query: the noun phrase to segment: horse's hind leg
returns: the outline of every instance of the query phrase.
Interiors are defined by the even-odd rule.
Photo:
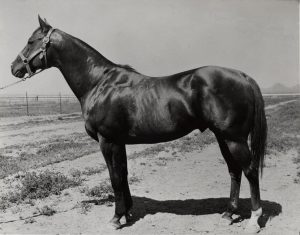
[[[238,206],[238,202],[240,190],[241,177],[242,173],[242,169],[241,167],[236,161],[232,155],[226,143],[222,137],[216,135],[220,148],[222,154],[227,164],[231,180],[230,199],[228,204],[227,209],[222,216],[222,218],[226,224],[231,224],[233,220],[232,216],[237,210]]]
[[[257,222],[258,218],[262,215],[262,211],[260,199],[259,182],[258,168],[258,164],[255,164],[252,159],[250,150],[246,141],[233,141],[225,140],[227,146],[229,151],[230,151],[231,155],[237,164],[240,165],[245,175],[249,182],[250,186],[251,198],[252,212],[251,217],[246,227],[247,232],[255,233],[259,232],[260,228]]]
[[[128,184],[127,173],[128,175],[127,168],[127,159],[125,145],[120,145],[109,142],[105,139],[104,139],[99,136],[100,147],[106,162],[108,168],[111,181],[112,187],[114,191],[115,199],[115,214],[110,223],[113,227],[117,229],[121,228],[120,220],[124,215],[127,221],[129,218],[129,211],[132,206],[132,200]]]

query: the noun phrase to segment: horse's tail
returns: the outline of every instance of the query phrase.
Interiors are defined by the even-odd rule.
[[[267,130],[267,124],[264,107],[264,101],[259,87],[255,81],[255,80],[247,76],[253,91],[254,97],[254,109],[253,124],[250,133],[250,141],[251,151],[253,159],[253,163],[254,165],[259,167],[260,169],[261,177],[263,172],[265,154],[266,150]]]

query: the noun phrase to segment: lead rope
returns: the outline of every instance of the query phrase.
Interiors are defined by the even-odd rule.
[[[14,85],[16,85],[16,84],[24,81],[26,80],[20,80],[18,81],[17,81],[13,83],[0,87],[0,90],[2,90]]]
[[[7,88],[15,85],[21,82],[23,82],[32,77],[34,77],[32,76],[30,77],[26,77],[28,78],[22,79],[20,80],[4,86],[0,87],[0,90],[3,90]],[[43,71],[43,70],[36,72],[34,75],[39,73]]]

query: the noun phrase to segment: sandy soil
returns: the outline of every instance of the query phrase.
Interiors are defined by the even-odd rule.
[[[95,205],[92,200],[80,192],[80,188],[68,189],[60,196],[52,196],[44,200],[37,201],[35,206],[19,205],[0,215],[1,222],[13,219],[18,221],[0,224],[0,233],[33,233],[37,234],[50,233],[58,234],[63,233],[134,234],[241,234],[250,214],[249,186],[247,180],[242,181],[240,212],[245,219],[230,226],[219,225],[219,220],[228,200],[229,186],[230,181],[226,166],[223,161],[216,145],[212,145],[201,152],[194,152],[176,157],[164,151],[152,159],[143,157],[129,160],[129,176],[135,175],[140,180],[131,186],[134,201],[133,216],[133,223],[120,230],[114,231],[107,227],[107,222],[113,214],[114,208],[110,205]],[[285,155],[273,156],[267,160],[267,167],[261,185],[261,191],[263,202],[263,215],[260,221],[262,228],[261,234],[297,234],[299,230],[300,206],[299,200],[300,190],[299,185],[293,183],[296,173],[296,167],[292,160],[295,156],[295,152],[291,151]],[[47,204],[59,212],[50,217],[44,216],[36,217],[34,223],[25,223],[20,217],[24,218],[33,215],[37,207],[41,207]],[[72,163],[72,167],[81,167],[101,164],[102,159],[96,153],[83,158],[77,159]],[[85,184],[91,187],[108,178],[108,174],[105,170],[103,173],[94,175],[86,178]],[[80,202],[91,200],[91,207],[87,212],[83,212],[81,207],[75,207]],[[65,172],[69,165],[66,162],[54,165],[48,168]],[[160,160],[163,155],[165,160]]]
[[[34,206],[27,204],[20,204],[0,213],[0,234],[12,233],[43,234],[47,233],[56,234],[79,234],[83,233],[108,234],[242,234],[250,215],[249,184],[243,177],[240,199],[240,207],[239,214],[243,216],[240,221],[229,226],[219,225],[219,220],[226,207],[230,188],[230,178],[218,147],[215,143],[200,152],[196,151],[188,153],[161,152],[153,157],[142,156],[128,160],[129,177],[133,176],[138,179],[130,185],[134,201],[133,214],[133,222],[116,231],[107,226],[107,222],[112,217],[114,210],[112,203],[104,204],[86,196],[83,192],[83,187],[93,187],[108,179],[108,173],[106,169],[100,173],[85,177],[83,186],[65,190],[60,196],[52,196],[42,200],[37,200]],[[259,222],[262,229],[260,234],[298,234],[300,230],[300,185],[293,182],[297,172],[297,165],[292,162],[298,152],[292,150],[285,154],[267,155],[266,166],[261,183],[261,191],[263,214]],[[71,161],[62,162],[36,170],[41,171],[48,169],[68,174],[73,169],[83,170],[87,167],[104,166],[104,161],[100,152]],[[47,204],[58,212],[51,216],[35,216],[31,221],[25,218],[35,215],[36,210]],[[1,194],[10,190],[12,177],[5,180],[0,181]],[[149,146],[141,145],[127,147],[128,153],[139,152]],[[74,122],[67,130],[82,131],[75,128],[78,124]],[[45,126],[55,132],[55,126]],[[88,207],[83,207],[82,202],[89,205]],[[20,137],[19,141],[26,141]]]

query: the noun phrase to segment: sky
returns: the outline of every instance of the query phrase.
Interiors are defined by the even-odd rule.
[[[0,87],[18,80],[11,75],[10,68],[11,62],[15,59],[20,50],[24,47],[29,37],[38,26],[38,13],[53,26],[81,39],[96,49],[104,56],[115,63],[128,64],[141,73],[151,76],[164,76],[207,65],[215,65],[239,69],[253,77],[261,87],[268,87],[276,83],[281,83],[288,86],[299,84],[299,1],[295,0],[159,0],[60,0],[0,0]],[[24,82],[1,91],[0,94],[24,94],[26,90],[30,94],[73,94],[59,71],[55,68],[51,68]]]

